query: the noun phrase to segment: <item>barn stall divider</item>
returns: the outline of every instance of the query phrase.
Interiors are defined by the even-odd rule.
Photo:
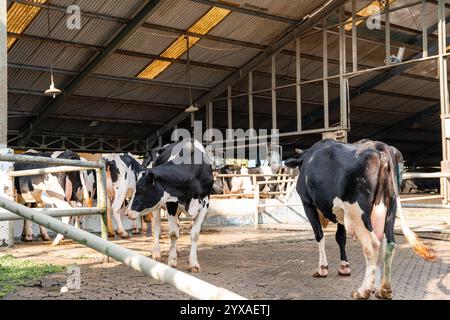
[[[60,210],[43,209],[39,210],[29,208],[3,196],[0,196],[0,207],[17,216],[15,217],[0,211],[0,218],[4,221],[11,218],[18,219],[18,217],[32,221],[92,249],[97,251],[155,279],[166,283],[195,298],[205,300],[241,300],[245,298],[224,288],[218,287],[200,279],[139,254],[132,250],[122,247],[107,240],[106,217],[106,170],[104,161],[95,162],[37,157],[7,154],[0,156],[0,161],[10,162],[41,163],[60,166],[33,170],[25,170],[18,172],[9,171],[9,196],[13,196],[14,184],[14,177],[39,174],[96,169],[98,185],[97,190],[98,203],[96,208],[79,208]],[[102,214],[102,238],[83,230],[78,229],[51,216],[59,216],[86,215],[88,214]]]

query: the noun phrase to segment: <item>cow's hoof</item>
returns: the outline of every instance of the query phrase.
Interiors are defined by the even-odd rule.
[[[133,230],[132,228],[132,234],[140,234],[140,230],[138,228],[134,228]]]
[[[355,299],[362,300],[366,300],[370,298],[370,295],[371,291],[369,290],[365,290],[364,293],[360,293],[359,291],[356,291],[352,293],[352,297]]]
[[[168,261],[168,266],[174,268],[178,267],[177,266],[177,262],[175,261],[170,261],[169,263]]]
[[[59,246],[60,244],[60,242],[54,242],[50,245],[53,247]]]
[[[51,241],[51,240],[50,236],[46,235],[42,235],[42,237],[41,235],[42,241],[47,241],[45,242]]]
[[[161,253],[159,252],[152,252],[152,258],[155,262],[156,261],[160,262],[161,260]]]
[[[326,278],[328,273],[328,266],[320,266],[319,270],[316,271],[313,275],[314,278]]]
[[[33,241],[33,237],[32,235],[28,235],[22,234],[21,239],[24,242],[31,242]]]
[[[382,289],[377,290],[375,294],[375,297],[379,299],[387,300],[391,300],[393,297],[392,290],[390,289],[386,289],[380,288]]]
[[[189,272],[194,273],[200,273],[201,271],[201,269],[199,265],[195,266],[190,266],[189,271]]]
[[[125,232],[119,232],[118,234],[121,239],[129,239],[130,237],[128,233],[124,231]]]
[[[351,275],[351,271],[349,265],[342,265],[339,267],[338,274],[340,276],[346,277]]]

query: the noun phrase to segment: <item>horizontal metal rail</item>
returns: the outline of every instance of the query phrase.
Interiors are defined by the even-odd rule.
[[[287,177],[291,175],[285,174],[219,174],[215,176],[218,178],[225,178],[242,177]],[[284,183],[284,180],[283,181]]]
[[[88,167],[68,166],[58,166],[56,167],[52,167],[35,169],[25,170],[13,171],[9,173],[10,178],[11,177],[20,177],[37,175],[53,173],[72,172],[86,170],[92,170],[94,169]]]
[[[446,174],[441,172],[425,173],[413,172],[415,173],[403,173],[403,178],[404,180],[413,179],[435,178],[450,178],[450,173],[448,173]]]
[[[35,210],[52,217],[58,217],[77,216],[98,215],[103,214],[99,208],[80,208],[64,209],[42,208],[32,208]],[[0,221],[5,221],[22,220],[24,219],[14,214],[7,210],[0,208]]]
[[[83,245],[95,250],[115,259],[136,270],[144,273],[157,280],[162,281],[191,296],[200,299],[212,299],[241,300],[245,298],[223,288],[215,286],[211,284],[161,263],[154,261],[131,250],[127,249],[82,230],[73,227],[47,215],[38,211],[34,210],[3,197],[0,197],[0,206],[18,215],[23,218],[44,226],[52,230],[78,242]]]
[[[98,162],[87,161],[77,160],[63,159],[55,158],[43,157],[24,155],[10,155],[6,154],[4,155],[0,155],[0,161],[14,162],[25,163],[31,163],[52,165],[73,166],[78,167],[82,167],[94,169],[101,169],[103,165]]]
[[[443,199],[443,196],[439,195],[431,195],[431,196],[413,197],[405,198],[401,198],[400,200],[401,202],[412,201],[432,200],[435,199]]]
[[[258,209],[259,208],[272,207],[281,207],[298,206],[303,206],[303,204],[299,203],[285,203],[269,204],[265,203],[267,204],[257,204]]]
[[[434,209],[450,209],[450,205],[440,204],[433,204],[413,203],[407,203],[403,204],[402,203],[402,207],[407,208],[417,208]]]

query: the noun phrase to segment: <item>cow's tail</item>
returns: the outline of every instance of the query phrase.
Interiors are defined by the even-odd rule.
[[[416,234],[408,225],[404,215],[400,201],[399,186],[401,183],[401,173],[399,169],[394,165],[393,160],[393,156],[389,153],[387,157],[387,162],[389,167],[388,172],[390,173],[389,178],[389,183],[390,185],[387,189],[394,191],[394,197],[390,197],[389,211],[392,210],[391,214],[397,214],[400,220],[402,232],[404,236],[415,252],[417,254],[423,258],[428,261],[432,261],[436,260],[436,256],[435,252],[431,249],[426,247]]]

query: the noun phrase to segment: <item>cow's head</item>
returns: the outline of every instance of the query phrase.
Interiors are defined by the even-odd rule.
[[[130,210],[127,210],[126,214],[128,218],[134,220],[142,214],[147,211],[151,212],[158,209],[159,205],[164,193],[163,189],[158,183],[157,178],[152,170],[153,169],[147,169],[145,172],[137,182],[136,186],[136,190],[133,197],[131,201],[131,205]]]

